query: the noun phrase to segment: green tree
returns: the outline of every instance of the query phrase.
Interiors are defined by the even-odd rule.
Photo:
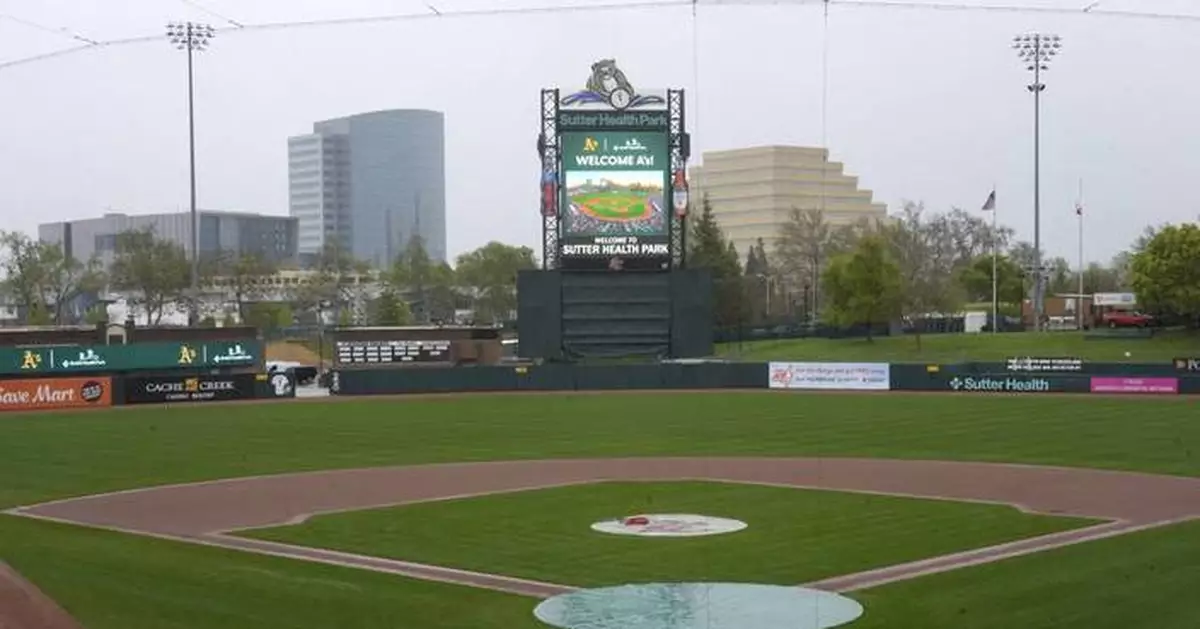
[[[367,315],[371,326],[398,326],[411,325],[413,317],[405,300],[401,299],[393,289],[385,289],[371,304]]]
[[[516,247],[493,241],[479,248],[461,255],[456,259],[455,272],[459,286],[469,294],[475,321],[484,324],[511,320],[515,315],[517,304],[516,282],[518,271],[536,268],[533,250],[528,247]]]
[[[67,308],[81,295],[98,292],[103,288],[105,280],[100,263],[94,258],[85,263],[67,255],[59,244],[40,242],[18,232],[0,232],[0,266],[5,278],[0,286],[9,300],[23,312],[27,323],[38,325],[69,323],[79,318]]]
[[[967,297],[970,301],[990,303],[992,299],[992,283],[993,259],[991,255],[980,255],[960,271],[959,278]],[[997,295],[1000,304],[1020,304],[1024,298],[1023,273],[1018,265],[1010,257],[1001,255],[996,258]]]
[[[1162,227],[1132,259],[1132,286],[1137,296],[1138,303],[1149,311],[1176,315],[1184,319],[1193,327],[1200,324],[1200,226],[1192,223]]]
[[[692,268],[708,268],[711,272],[714,286],[715,316],[718,325],[724,327],[739,325],[747,316],[745,284],[742,279],[742,271],[739,256],[731,241],[727,240],[715,218],[710,200],[706,195],[702,200],[702,210],[700,216],[693,219],[687,263]]]
[[[437,321],[453,321],[455,305],[455,271],[448,264],[432,260],[429,256],[423,240],[419,235],[414,235],[383,279],[397,298],[402,296],[411,312],[413,319],[419,323],[426,324]]]
[[[830,322],[842,327],[865,323],[870,326],[887,324],[899,313],[902,300],[901,273],[899,266],[891,259],[888,242],[875,234],[861,238],[851,253],[839,254],[832,259],[822,275],[826,294],[823,316]],[[867,340],[871,340],[870,331]]]
[[[953,220],[946,216],[926,216],[923,205],[907,203],[902,212],[879,231],[888,244],[892,259],[899,269],[901,281],[900,315],[910,321],[917,333],[913,336],[919,349],[921,342],[921,330],[926,318],[936,314],[952,314],[961,307],[965,294],[959,278],[963,269],[972,262],[972,258],[966,256],[972,249],[960,246]]]
[[[271,336],[280,330],[291,326],[294,321],[294,314],[289,304],[276,302],[259,302],[251,304],[247,304],[244,308],[246,314],[242,321],[247,325],[253,326],[260,330],[265,336]]]
[[[190,285],[190,265],[184,249],[179,245],[159,238],[149,229],[128,231],[117,235],[114,260],[110,268],[111,286],[117,291],[124,293],[131,308],[140,308],[145,314],[147,324],[154,325],[160,322],[167,305],[185,303],[185,293]]]

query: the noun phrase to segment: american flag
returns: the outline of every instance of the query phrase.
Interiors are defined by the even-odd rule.
[[[984,204],[981,209],[984,211],[995,211],[996,193],[993,189],[988,196]]]
[[[1083,211],[1083,207],[1081,203],[1077,202],[1075,205],[1075,212],[1077,216],[1082,216]]]

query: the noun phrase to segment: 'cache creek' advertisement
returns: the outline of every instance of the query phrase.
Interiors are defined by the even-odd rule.
[[[257,374],[238,374],[225,376],[145,377],[128,379],[126,386],[126,395],[125,399],[127,404],[177,402],[196,402],[251,399],[255,398]]]

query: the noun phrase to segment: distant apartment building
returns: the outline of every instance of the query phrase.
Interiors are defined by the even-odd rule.
[[[381,268],[392,263],[416,233],[420,235],[432,259],[446,260],[446,227],[444,117],[441,112],[425,110],[387,110],[316,122],[312,133],[288,138],[289,201],[290,215],[299,221],[299,252],[303,258],[318,254],[328,243],[335,243],[356,258]]]
[[[874,202],[872,191],[859,188],[859,178],[845,174],[843,164],[829,161],[828,149],[790,146],[766,146],[750,148],[704,152],[701,164],[690,169],[691,189],[696,202],[707,195],[718,223],[744,259],[750,247],[761,237],[770,251],[792,209],[823,211],[827,221],[834,225],[850,224],[865,218],[883,219],[886,215],[886,205]]]
[[[192,222],[189,211],[162,214],[132,215],[111,212],[97,218],[41,224],[37,230],[40,241],[61,244],[66,253],[81,261],[90,260],[95,254],[105,266],[113,261],[118,234],[132,230],[150,229],[160,238],[177,244],[190,253],[192,237]],[[245,255],[256,255],[276,263],[291,264],[297,260],[297,222],[295,218],[248,213],[202,210],[198,213],[199,233],[198,247],[202,258],[224,252]]]

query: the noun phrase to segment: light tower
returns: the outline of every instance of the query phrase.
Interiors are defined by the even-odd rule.
[[[1044,273],[1042,263],[1040,220],[1040,97],[1046,86],[1042,81],[1042,72],[1049,70],[1050,61],[1061,51],[1061,38],[1057,35],[1034,32],[1014,37],[1012,45],[1026,69],[1033,73],[1033,82],[1025,87],[1034,95],[1034,267],[1034,330],[1041,331],[1044,309]]]

